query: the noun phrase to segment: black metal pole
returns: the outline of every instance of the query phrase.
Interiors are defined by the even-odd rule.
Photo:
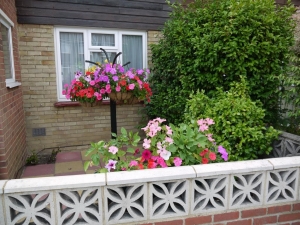
[[[117,134],[117,125],[116,110],[116,102],[112,100],[110,100],[110,108],[111,124],[111,133],[113,133]],[[115,137],[112,136],[113,140]]]

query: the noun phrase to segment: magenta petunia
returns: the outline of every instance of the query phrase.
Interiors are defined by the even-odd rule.
[[[113,160],[109,160],[109,161],[105,167],[105,169],[106,167],[109,173],[111,169],[115,169],[116,167],[117,161]]]
[[[149,160],[150,159],[152,154],[151,155],[151,151],[147,150],[144,150],[142,153],[142,159],[145,160]]]

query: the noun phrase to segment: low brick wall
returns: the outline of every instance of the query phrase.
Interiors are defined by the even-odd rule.
[[[200,224],[221,225],[237,225],[282,224],[296,225],[300,224],[300,186],[299,181],[300,157],[288,157],[259,160],[217,163],[213,164],[129,171],[114,172],[103,174],[92,174],[58,177],[47,177],[0,181],[0,224],[14,225],[24,221],[31,221],[35,224],[78,224],[105,225],[124,224],[131,225],[135,224],[154,225],[196,225]]]

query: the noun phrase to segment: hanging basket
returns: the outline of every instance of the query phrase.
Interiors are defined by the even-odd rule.
[[[80,105],[83,107],[95,107],[101,105],[102,101],[96,101],[92,103],[88,102],[80,102]]]
[[[122,101],[126,101],[132,98],[133,97],[132,92],[113,92],[109,94],[109,98],[114,101],[117,102]]]

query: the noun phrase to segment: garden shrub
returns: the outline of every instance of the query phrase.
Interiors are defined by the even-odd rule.
[[[211,126],[211,131],[216,142],[226,148],[229,154],[229,160],[243,160],[256,159],[262,156],[269,154],[272,149],[271,145],[273,140],[277,138],[279,133],[272,127],[266,128],[263,120],[265,115],[260,102],[253,102],[248,94],[245,80],[242,79],[242,83],[233,82],[229,91],[225,92],[219,87],[215,97],[213,98],[208,97],[204,92],[197,91],[195,94],[191,94],[191,98],[187,101],[185,116],[186,121],[194,120],[198,118],[212,118],[215,122],[214,126]]]
[[[152,102],[148,105],[147,110],[150,117],[160,116],[175,124],[181,122],[183,118],[182,112],[189,93],[198,89],[203,89],[210,98],[216,94],[217,87],[222,87],[224,91],[229,90],[231,82],[240,80],[240,76],[245,77],[249,86],[249,92],[252,100],[261,100],[266,116],[265,121],[272,123],[276,122],[279,108],[278,104],[279,96],[278,90],[279,84],[278,76],[285,70],[288,64],[290,48],[293,44],[293,34],[294,24],[291,16],[294,11],[294,7],[290,5],[278,7],[274,4],[274,0],[214,0],[208,1],[196,0],[185,8],[178,4],[171,4],[173,10],[162,31],[163,37],[158,44],[152,46],[153,55],[152,59],[153,65],[150,81],[153,88]]]

